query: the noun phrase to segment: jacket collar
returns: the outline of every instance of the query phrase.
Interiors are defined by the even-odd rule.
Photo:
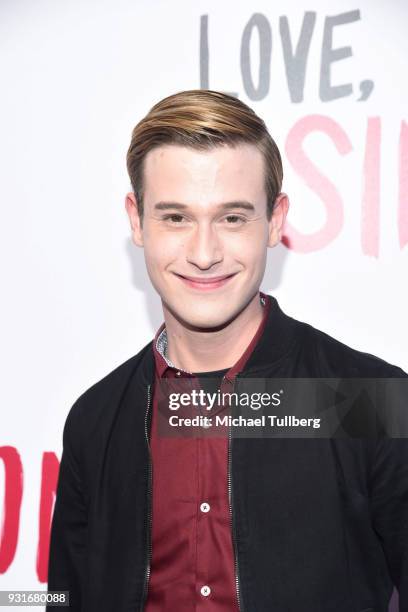
[[[297,337],[298,322],[284,313],[281,309],[275,297],[260,292],[262,298],[266,300],[265,308],[267,309],[265,318],[260,327],[260,333],[252,341],[247,350],[241,358],[228,373],[234,374],[240,371],[240,376],[255,376],[258,372],[260,373],[287,355],[291,349]],[[164,328],[164,322],[156,334],[154,340],[145,347],[145,353],[142,357],[140,372],[143,384],[149,385],[153,382],[156,367],[154,346]]]
[[[167,334],[164,322],[157,332],[153,341],[153,349],[156,368],[156,372],[160,378],[168,374],[171,370],[179,375],[181,371],[187,377],[195,376],[193,373],[176,367],[170,360],[167,355]],[[230,368],[224,376],[232,382],[232,381],[238,373],[242,371],[250,356],[263,334],[268,316],[271,304],[268,296],[260,291],[259,296],[260,302],[263,308],[263,317],[254,335],[245,350],[240,357]]]
[[[259,371],[261,372],[282,359],[288,355],[299,336],[299,322],[285,314],[281,309],[277,300],[272,296],[266,295],[270,302],[270,306],[264,330],[245,366],[242,375],[247,376],[254,376]]]

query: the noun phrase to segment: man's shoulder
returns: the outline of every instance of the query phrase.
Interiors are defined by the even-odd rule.
[[[83,392],[76,399],[70,410],[71,418],[74,418],[75,413],[81,413],[85,409],[97,412],[108,405],[114,406],[119,401],[127,386],[131,378],[138,373],[143,363],[144,358],[148,356],[152,343],[150,340],[139,352],[117,366],[100,379],[94,383]]]
[[[308,346],[312,353],[311,358],[314,359],[320,376],[325,377],[373,377],[391,377],[404,377],[408,376],[406,372],[398,366],[393,364],[378,356],[368,352],[354,348],[335,337],[307,323],[301,321],[297,321],[303,332],[304,343]]]

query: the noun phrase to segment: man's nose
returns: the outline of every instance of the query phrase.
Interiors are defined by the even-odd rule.
[[[186,256],[188,262],[202,269],[207,269],[211,267],[215,264],[221,262],[223,258],[221,244],[216,229],[211,226],[211,223],[203,223],[197,225],[197,226],[190,236],[189,239]]]

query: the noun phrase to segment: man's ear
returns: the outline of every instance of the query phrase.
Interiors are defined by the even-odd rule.
[[[268,246],[273,247],[281,241],[283,229],[289,206],[289,197],[284,193],[280,193],[276,198],[271,218],[269,222],[269,235]]]
[[[143,247],[143,233],[142,224],[138,209],[137,201],[134,192],[129,192],[126,196],[125,201],[125,205],[127,213],[128,214],[132,231],[132,238],[134,243],[138,246]]]

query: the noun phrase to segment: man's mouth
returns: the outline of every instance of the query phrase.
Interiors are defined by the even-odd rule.
[[[231,278],[237,274],[235,273],[226,275],[210,277],[201,276],[203,277],[188,276],[175,273],[188,287],[206,291],[218,288],[226,285]]]

